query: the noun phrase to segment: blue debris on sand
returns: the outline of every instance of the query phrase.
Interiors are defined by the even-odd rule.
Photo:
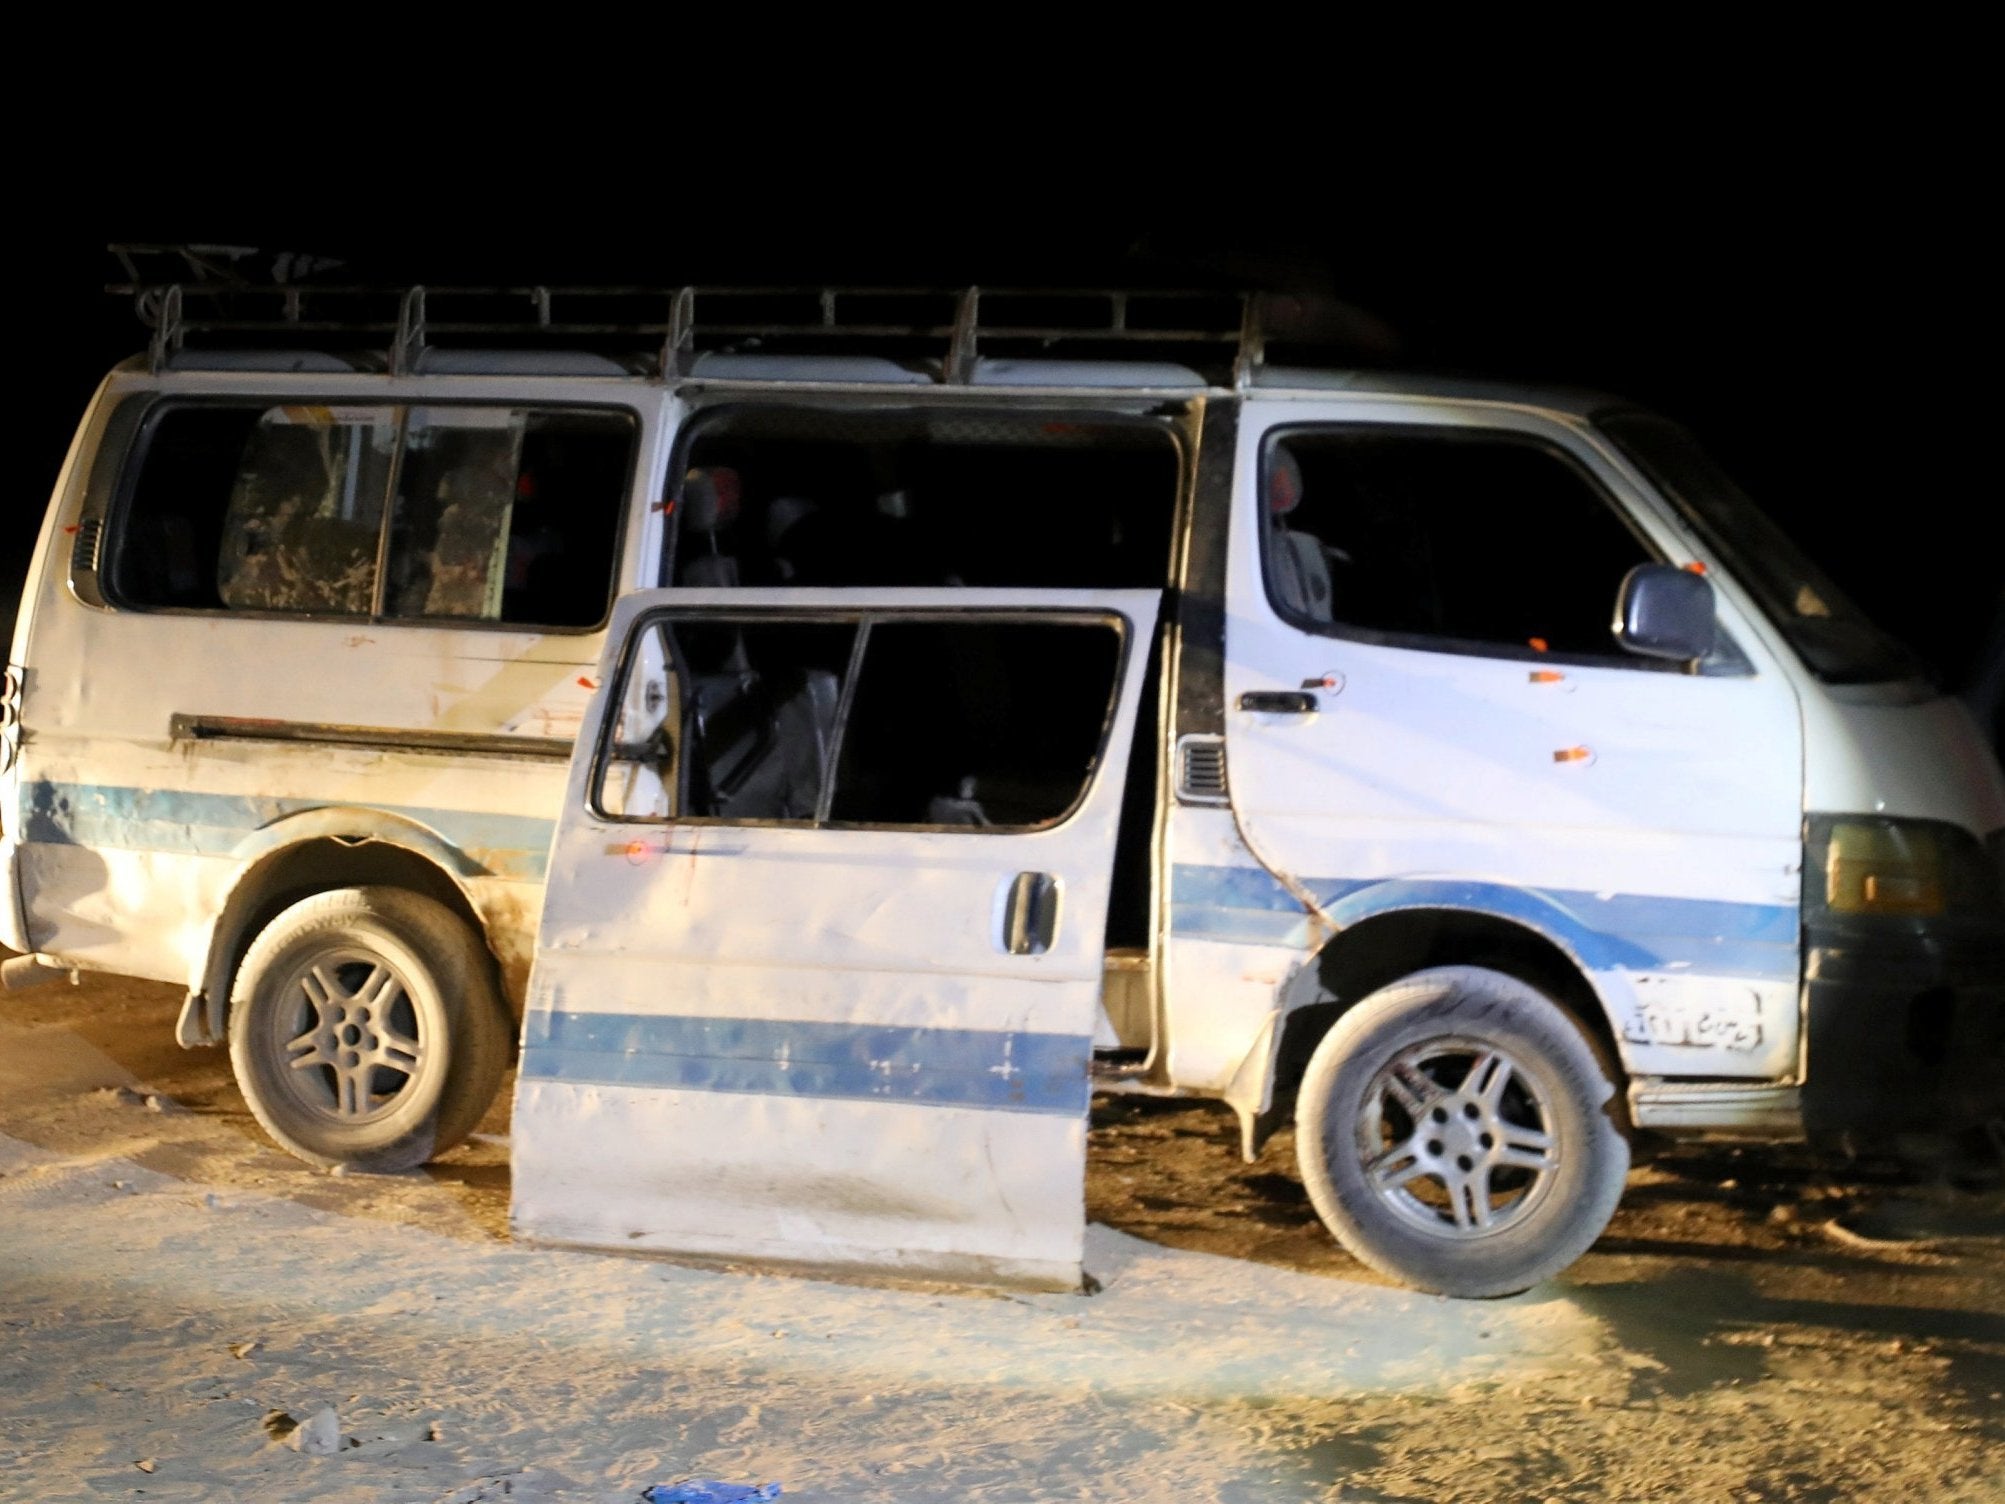
[[[641,1498],[649,1504],[751,1504],[755,1501],[767,1501],[779,1498],[782,1492],[781,1484],[774,1482],[755,1485],[736,1484],[706,1479],[689,1479],[677,1483],[652,1485],[642,1491]]]

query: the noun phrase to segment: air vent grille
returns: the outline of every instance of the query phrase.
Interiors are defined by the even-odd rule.
[[[94,517],[83,520],[78,526],[74,539],[71,564],[71,574],[95,574],[99,567],[99,558],[103,527],[103,519]]]
[[[1225,747],[1222,737],[1211,735],[1190,735],[1179,740],[1178,747],[1178,791],[1180,799],[1194,803],[1224,804],[1228,799]]]

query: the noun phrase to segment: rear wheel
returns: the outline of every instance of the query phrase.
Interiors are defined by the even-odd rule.
[[[487,952],[459,918],[435,900],[396,887],[338,889],[309,897],[281,912],[255,940],[239,969],[229,1028],[232,1068],[253,1114],[279,1144],[309,1163],[386,1172],[412,1168],[461,1141],[479,1121],[500,1085],[512,1031]]]
[[[1621,1195],[1628,1166],[1628,1146],[1614,1118],[1615,1075],[1566,1010],[1525,982],[1478,967],[1451,967],[1421,972],[1370,995],[1337,1021],[1313,1055],[1298,1098],[1298,1159],[1312,1202],[1335,1237],[1364,1263],[1422,1289],[1458,1296],[1495,1296],[1519,1292],[1572,1264],[1604,1229]]]

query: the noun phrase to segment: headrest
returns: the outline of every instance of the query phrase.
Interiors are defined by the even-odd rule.
[[[1270,452],[1267,467],[1267,500],[1270,513],[1276,516],[1284,516],[1294,511],[1302,499],[1303,483],[1299,461],[1284,447],[1277,445]]]
[[[742,484],[738,472],[729,466],[692,468],[685,475],[680,501],[684,528],[703,534],[715,533],[731,525],[736,519],[742,497]]]

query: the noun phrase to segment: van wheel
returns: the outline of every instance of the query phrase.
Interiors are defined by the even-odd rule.
[[[1332,1235],[1362,1262],[1420,1289],[1456,1296],[1491,1297],[1519,1292],[1571,1265],[1604,1229],[1622,1194],[1629,1160],[1626,1141],[1614,1118],[1615,1076],[1574,1020],[1548,997],[1515,977],[1476,967],[1448,967],[1417,973],[1364,998],[1332,1027],[1311,1058],[1298,1098],[1298,1161],[1312,1202]]]
[[[229,1030],[231,1061],[238,1084],[259,1122],[281,1146],[313,1165],[390,1172],[413,1168],[461,1141],[477,1124],[499,1088],[513,1031],[486,951],[454,913],[432,899],[395,887],[365,887],[327,891],[289,906],[260,933],[237,972]]]

